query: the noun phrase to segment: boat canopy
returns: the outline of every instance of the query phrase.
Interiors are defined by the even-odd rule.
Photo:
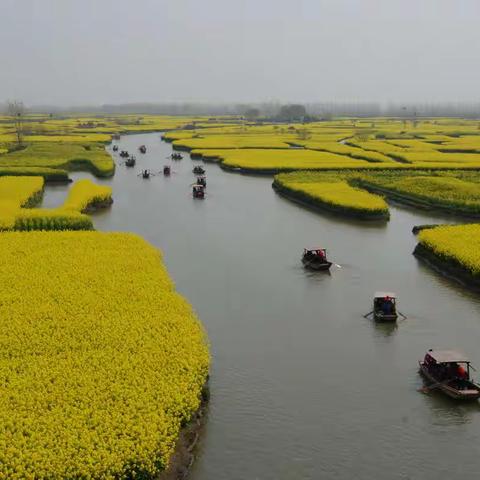
[[[470,363],[468,359],[465,354],[459,351],[453,350],[430,350],[426,353],[437,362],[435,363]]]
[[[324,248],[304,248],[304,251],[307,252],[311,251],[312,252],[316,252],[321,251],[325,252],[327,250]]]
[[[396,298],[396,294],[392,292],[385,292],[379,291],[374,293],[374,298],[382,298],[389,297],[394,299]]]

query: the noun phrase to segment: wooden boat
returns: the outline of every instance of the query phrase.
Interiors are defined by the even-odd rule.
[[[419,361],[419,371],[426,379],[431,384],[426,389],[437,389],[446,395],[457,400],[475,400],[480,398],[480,385],[473,382],[470,376],[470,369],[473,369],[467,357],[461,352],[453,350],[434,350],[430,349],[426,354],[423,361]]]
[[[139,148],[139,151],[143,154],[145,154],[147,150],[145,145],[141,145]]]
[[[170,166],[166,165],[163,169],[163,173],[165,176],[169,176],[171,174],[171,170]]]
[[[373,313],[375,321],[387,321],[389,322],[396,321],[398,317],[397,306],[396,294],[392,292],[377,292],[374,294],[373,305]]]
[[[200,166],[195,166],[193,169],[193,173],[199,175],[204,175],[206,173],[204,168]]]
[[[149,179],[152,174],[151,173],[149,170],[142,170],[141,174],[142,178],[147,179]]]
[[[205,187],[202,185],[195,184],[192,188],[192,194],[194,198],[199,198],[203,199],[205,196]]]
[[[197,178],[197,184],[200,185],[201,185],[206,188],[207,184],[206,179],[204,176],[200,176],[198,177]]]
[[[173,160],[182,160],[183,158],[183,156],[179,153],[174,152],[174,153],[171,154],[170,158]]]
[[[114,145],[113,147],[113,151],[116,152],[118,151],[118,145]]]
[[[134,156],[130,156],[132,157],[127,158],[125,162],[125,165],[128,167],[134,167],[136,163],[136,158]]]
[[[303,253],[302,260],[303,265],[307,268],[320,271],[323,270],[329,270],[332,264],[332,263],[327,260],[326,249],[322,248],[308,249],[305,248]]]
[[[124,150],[123,149],[120,153],[120,157],[124,158],[128,158],[129,156],[129,155],[128,151]]]

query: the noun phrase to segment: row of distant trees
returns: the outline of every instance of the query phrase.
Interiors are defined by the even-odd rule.
[[[10,118],[10,120],[13,124],[17,147],[21,147],[24,143],[25,123],[25,118],[26,110],[25,106],[23,102],[19,100],[15,100],[11,101],[8,101],[5,108],[5,112]]]
[[[29,108],[28,111],[34,113],[46,113],[57,116],[61,116],[68,113],[83,113],[93,115],[132,113],[137,114],[198,115],[215,117],[221,115],[241,115],[248,121],[308,122],[319,120],[329,120],[335,117],[374,117],[378,116],[397,117],[414,121],[422,117],[447,117],[480,118],[480,103],[446,103],[438,104],[420,103],[412,104],[391,103],[386,105],[377,103],[355,102],[322,102],[302,104],[298,103],[284,104],[276,102],[262,102],[264,103],[246,104],[179,103],[139,103],[112,105],[73,107],[57,107],[47,105]],[[27,110],[22,101],[14,100],[0,106],[0,111],[10,116],[13,122],[18,145],[22,145],[25,132],[25,114]]]

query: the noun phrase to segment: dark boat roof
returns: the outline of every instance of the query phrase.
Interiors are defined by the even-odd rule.
[[[465,354],[459,351],[453,350],[429,350],[427,353],[438,363],[443,363],[460,362],[469,363],[469,361]]]

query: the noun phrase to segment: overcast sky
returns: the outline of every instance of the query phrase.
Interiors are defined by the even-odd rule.
[[[359,101],[480,101],[480,0],[0,0],[0,100],[19,98],[30,104],[48,104],[69,105],[138,102],[191,101],[249,102],[269,100],[290,101],[354,100]]]

